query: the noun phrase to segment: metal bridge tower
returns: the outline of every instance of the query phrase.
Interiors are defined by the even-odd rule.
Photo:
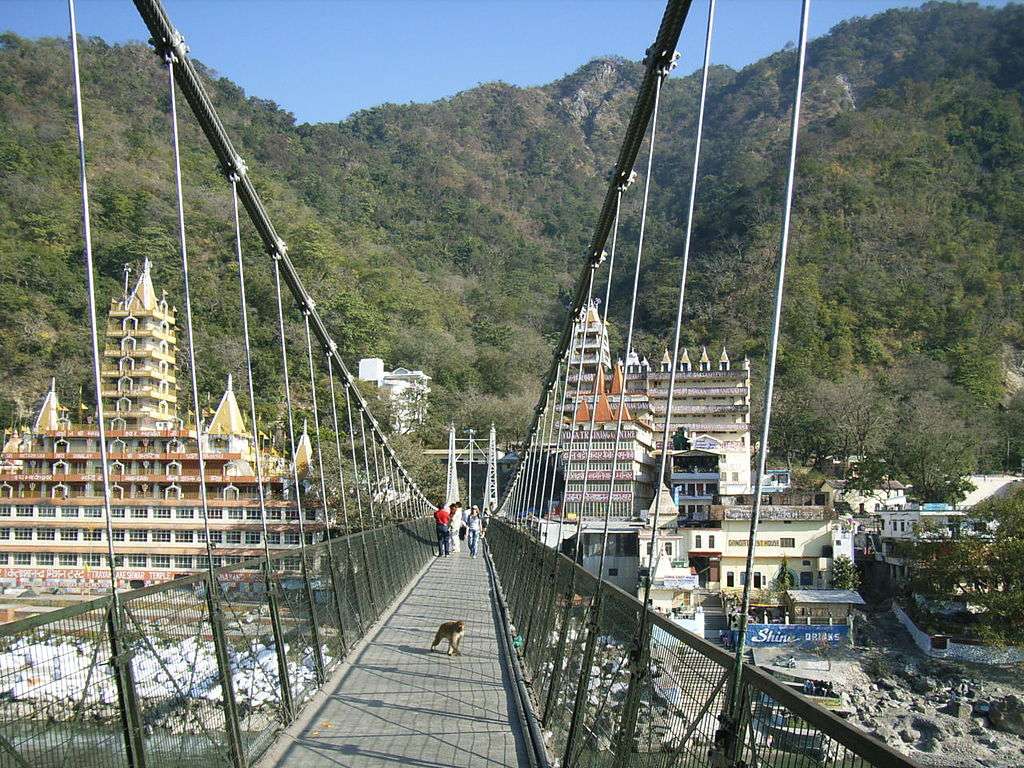
[[[459,499],[455,428],[454,422],[449,427],[447,470],[447,477],[445,499],[445,506]]]
[[[487,458],[487,470],[483,496],[482,501],[482,507],[489,512],[496,510],[498,501],[497,476],[497,463],[496,432],[494,424],[492,423],[489,434],[489,440]]]

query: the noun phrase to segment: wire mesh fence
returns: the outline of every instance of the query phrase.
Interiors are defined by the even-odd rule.
[[[115,675],[110,663],[111,655],[109,627],[111,600],[105,597],[12,624],[0,625],[0,765],[60,766],[71,765],[93,768],[126,765],[122,724]]]
[[[916,763],[808,700],[748,663],[742,676],[742,708],[733,739],[722,741],[722,723],[732,676],[732,655],[642,607],[639,600],[608,584],[601,584],[581,567],[504,521],[497,521],[489,528],[488,539],[497,574],[507,594],[522,664],[544,732],[545,743],[553,766],[684,768],[719,765],[742,765],[775,768],[860,768],[868,766],[912,768]]]
[[[254,764],[388,605],[434,555],[432,519],[403,522],[307,547],[304,562],[294,555],[255,558],[225,568],[118,594],[0,626],[0,765],[21,768],[127,768],[144,763],[148,768],[239,767]]]

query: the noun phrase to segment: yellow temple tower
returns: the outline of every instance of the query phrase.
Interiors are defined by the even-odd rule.
[[[141,586],[207,568],[206,522],[214,549],[213,566],[232,565],[263,553],[263,522],[260,515],[255,438],[239,407],[230,375],[218,406],[207,424],[200,424],[209,514],[203,521],[195,423],[178,415],[176,373],[176,310],[154,288],[149,260],[145,261],[133,289],[110,302],[101,369],[101,384],[113,502],[111,523],[121,586]],[[0,585],[55,586],[78,590],[108,588],[106,526],[98,427],[89,408],[77,408],[75,424],[60,402],[53,379],[29,430],[10,435],[0,453]],[[291,463],[269,452],[261,456],[267,517],[267,544],[273,553],[285,554],[284,568],[297,567],[300,536]],[[306,543],[313,543],[323,537],[324,525],[318,499],[302,500]],[[300,477],[310,470],[311,449],[308,436],[303,434],[296,451]],[[239,581],[257,581],[253,569],[236,572]]]

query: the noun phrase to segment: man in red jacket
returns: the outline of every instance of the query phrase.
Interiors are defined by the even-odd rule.
[[[438,557],[445,556],[450,556],[450,513],[448,507],[442,506],[435,511],[434,516],[436,527],[436,532],[438,543]]]

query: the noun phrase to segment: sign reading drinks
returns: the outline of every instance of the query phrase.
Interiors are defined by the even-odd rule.
[[[834,647],[849,642],[849,628],[846,624],[830,625],[759,624],[748,624],[746,630],[746,643],[751,646],[770,647],[815,647],[824,644]]]

